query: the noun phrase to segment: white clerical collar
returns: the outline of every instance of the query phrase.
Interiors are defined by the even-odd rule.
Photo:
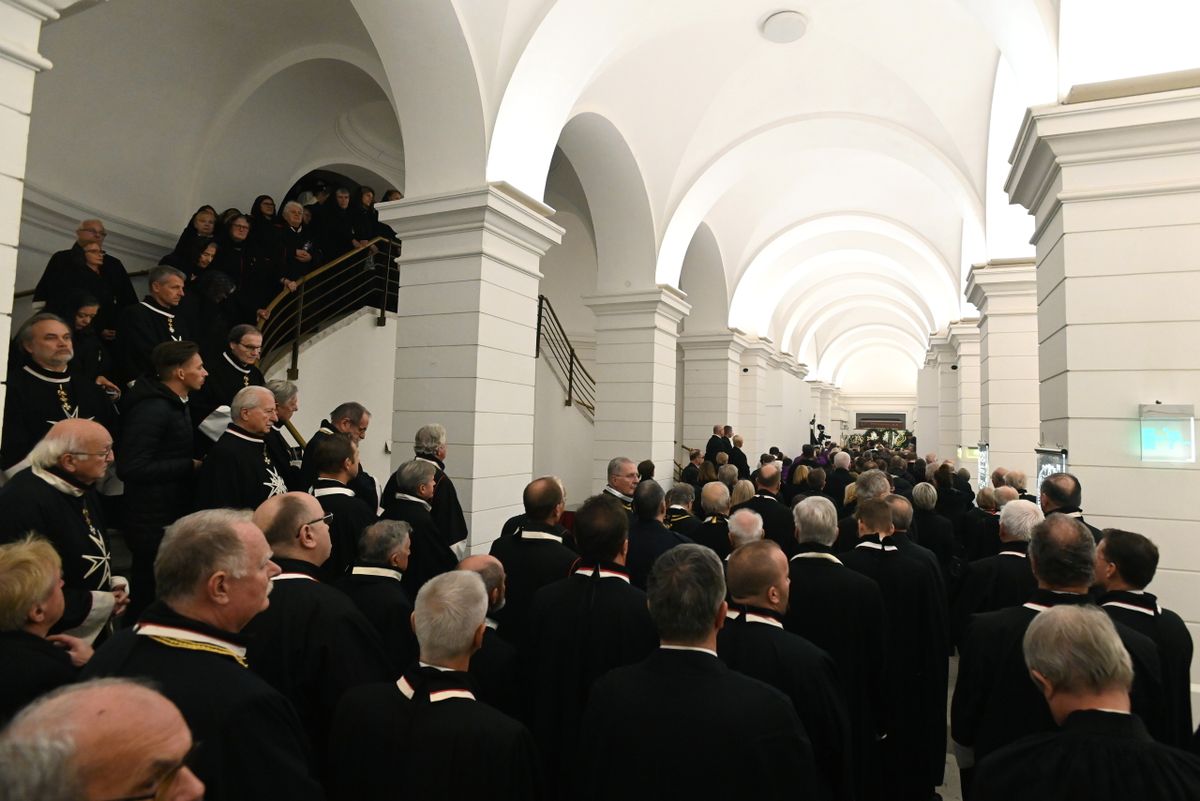
[[[575,575],[589,577],[593,575],[597,575],[601,578],[618,578],[626,583],[630,583],[630,577],[624,573],[603,569],[596,570],[591,567],[584,567],[574,570]]]
[[[313,488],[312,495],[317,498],[335,495],[342,495],[354,497],[354,491],[344,486],[332,487]],[[323,479],[327,481],[332,479]]]
[[[56,475],[36,466],[32,466],[31,470],[33,474],[54,488],[61,493],[79,497],[84,494],[84,490],[70,483]]]
[[[397,500],[405,500],[415,502],[420,504],[428,511],[432,508],[428,502],[421,498],[404,493],[397,492],[395,496]]]
[[[632,503],[632,497],[619,492],[609,485],[605,485],[603,491],[627,503]]]
[[[401,581],[403,575],[401,571],[392,568],[372,566],[354,566],[351,570],[351,575],[360,575],[386,577]]]
[[[498,630],[499,622],[490,617],[485,617],[485,626],[492,630]]]
[[[673,510],[677,510],[686,513],[690,514],[685,506],[673,505],[668,507],[668,511]]]
[[[716,651],[707,648],[699,647],[676,645],[663,644],[659,646],[661,650],[684,651],[697,652],[708,654],[715,658],[718,656]]]
[[[418,461],[422,461],[433,465],[439,469],[442,469],[441,465],[435,460],[417,454],[414,458]]]
[[[746,612],[744,620],[748,623],[760,623],[770,625],[782,629],[783,625],[780,621],[772,617],[752,612]]]
[[[1157,614],[1161,613],[1161,609],[1151,609],[1144,607],[1126,603],[1119,601],[1108,601],[1101,604],[1104,607],[1111,607],[1120,608],[1144,614],[1153,617]]]
[[[544,540],[557,542],[561,544],[564,541],[562,537],[549,532],[533,531],[526,530],[522,528],[518,528],[516,534],[523,540]]]
[[[171,320],[175,319],[175,315],[145,301],[140,301],[141,305],[150,310]]]
[[[183,628],[167,625],[148,623],[140,623],[135,626],[135,635],[180,640],[192,643],[214,646],[244,660],[246,652],[246,648],[229,641]]]
[[[429,702],[434,703],[454,699],[475,700],[475,695],[467,689],[448,689],[429,693]],[[415,690],[403,675],[397,682],[397,689],[410,700],[415,696]],[[423,667],[431,667],[444,672],[453,672],[449,669],[421,662],[417,663]]]
[[[792,560],[804,558],[807,559],[823,559],[840,565],[844,564],[834,555],[829,553],[817,551],[811,552],[803,552],[793,556]]]
[[[260,445],[265,445],[265,440],[261,438],[239,431],[234,428],[232,423],[224,432],[237,438]]]
[[[245,375],[249,375],[250,371],[250,367],[242,367],[226,350],[223,354],[225,360],[229,363],[231,367]]]
[[[39,370],[29,365],[25,365],[23,368],[25,372],[40,380],[48,383],[63,384],[69,383],[71,379],[69,373],[65,370],[57,377],[47,374],[50,372],[43,368]]]
[[[862,541],[857,544],[855,548],[867,548],[889,552],[898,551],[897,547],[893,545],[868,541]]]
[[[272,581],[287,580],[307,580],[316,582],[318,580],[314,577],[305,573],[295,572],[284,572],[273,577]]]

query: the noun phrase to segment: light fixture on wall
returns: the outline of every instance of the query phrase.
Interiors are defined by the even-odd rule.
[[[803,14],[794,10],[781,10],[765,16],[760,23],[760,30],[765,39],[774,43],[785,44],[797,41],[805,35],[808,27],[808,18]]]
[[[1147,462],[1195,463],[1196,457],[1194,406],[1190,405],[1169,405],[1156,402],[1155,404],[1139,405],[1141,460]]]

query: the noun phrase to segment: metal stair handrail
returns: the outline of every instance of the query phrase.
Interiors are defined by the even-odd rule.
[[[576,406],[590,419],[594,421],[595,409],[596,382],[580,360],[548,298],[539,294],[538,301],[537,334],[535,356],[546,355],[551,366],[567,394],[563,406]]]

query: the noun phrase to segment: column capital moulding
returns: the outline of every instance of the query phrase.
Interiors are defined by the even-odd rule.
[[[966,289],[966,298],[986,316],[989,298],[1006,297],[1036,297],[1036,262],[1032,259],[1020,259],[1018,260],[996,260],[983,264],[972,266],[968,274]]]
[[[953,322],[949,328],[949,344],[957,355],[970,354],[978,355],[980,338],[979,325],[979,318],[970,318]]]
[[[625,315],[636,315],[648,313],[660,314],[677,325],[687,316],[691,308],[681,291],[668,285],[659,285],[654,289],[633,290],[629,292],[588,295],[581,298],[584,304],[589,307],[598,318]]]
[[[689,352],[695,353],[701,351],[713,349],[727,349],[739,356],[751,342],[751,338],[743,332],[737,329],[727,329],[723,332],[714,332],[692,333],[680,335],[677,341],[684,351],[686,360]]]

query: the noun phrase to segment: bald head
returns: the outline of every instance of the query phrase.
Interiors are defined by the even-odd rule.
[[[173,703],[154,690],[125,679],[100,679],[66,687],[41,698],[23,710],[3,733],[4,741],[62,740],[70,743],[69,769],[74,771],[84,798],[118,798],[141,794],[154,787],[163,774],[181,762],[192,746],[192,737],[183,717]],[[184,766],[171,784],[172,798],[195,799],[202,797],[205,786]]]
[[[545,476],[533,480],[525,489],[523,495],[523,504],[527,517],[532,520],[552,524],[557,523],[558,519],[562,512],[564,497],[561,482],[555,476]]]
[[[483,579],[488,598],[488,611],[493,612],[501,608],[505,600],[506,584],[506,577],[503,565],[498,559],[490,555],[471,555],[459,562],[456,569],[477,573]]]
[[[757,486],[761,489],[765,490],[773,494],[778,491],[780,484],[781,477],[780,466],[772,461],[762,464],[758,471]]]
[[[786,611],[789,592],[788,574],[789,570],[787,558],[777,544],[771,540],[762,540],[742,546],[729,557],[727,585],[730,596],[738,603],[768,608],[780,612]]]
[[[709,482],[702,488],[701,499],[702,508],[706,514],[728,514],[730,503],[730,493],[728,488],[723,482]]]
[[[290,492],[270,497],[255,510],[251,521],[262,530],[274,554],[278,557],[296,559],[319,565],[329,558],[332,548],[329,525],[324,519],[325,513],[317,499],[308,493]]]
[[[1019,493],[1015,488],[1005,485],[997,487],[993,490],[993,494],[997,508],[1001,508],[1008,503],[1019,499]]]
[[[88,486],[103,478],[112,460],[112,437],[103,426],[90,420],[74,418],[56,422],[30,452],[29,458],[32,465],[41,469],[57,469],[68,474],[79,483]]]

